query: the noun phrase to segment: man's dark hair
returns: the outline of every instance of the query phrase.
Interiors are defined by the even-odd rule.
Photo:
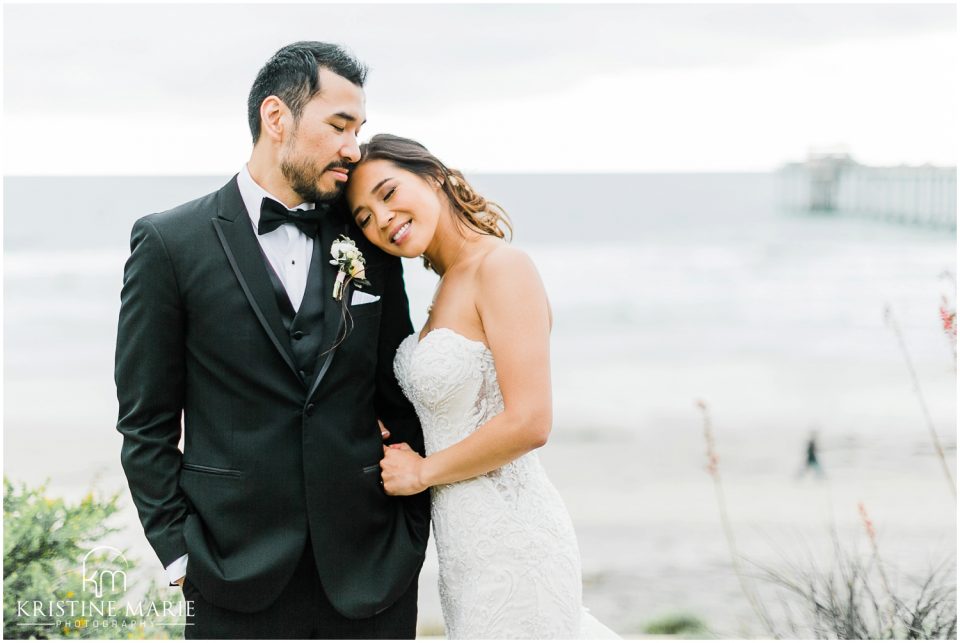
[[[258,141],[260,134],[260,106],[267,97],[273,95],[279,97],[290,110],[295,120],[298,121],[304,107],[321,89],[319,81],[319,68],[325,68],[362,88],[367,72],[367,67],[349,52],[337,45],[314,41],[299,41],[281,48],[261,68],[251,88],[248,100],[248,120],[254,144]]]

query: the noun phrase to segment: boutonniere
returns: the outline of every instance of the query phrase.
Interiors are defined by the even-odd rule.
[[[333,265],[338,265],[339,269],[334,286],[332,295],[334,299],[341,301],[344,287],[348,279],[353,280],[359,285],[371,286],[365,277],[365,263],[362,253],[351,238],[341,233],[339,238],[332,243],[331,254],[335,258],[329,262]]]

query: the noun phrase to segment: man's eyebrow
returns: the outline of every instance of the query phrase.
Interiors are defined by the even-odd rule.
[[[370,194],[374,194],[383,184],[392,179],[392,177],[387,177],[382,180],[378,183],[371,189]],[[363,205],[358,206],[353,210],[352,215],[355,219],[358,212],[363,209]]]
[[[349,122],[355,122],[359,119],[355,116],[345,112],[338,112],[333,116],[341,118]],[[361,126],[367,122],[365,119],[362,123],[360,123]]]

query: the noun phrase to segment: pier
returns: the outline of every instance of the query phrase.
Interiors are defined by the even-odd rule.
[[[862,165],[845,152],[810,153],[806,162],[788,163],[779,170],[781,207],[791,211],[804,211],[813,214],[865,217],[905,224],[920,225],[956,231],[957,213],[956,168],[930,165],[914,166],[903,165],[882,167]]]

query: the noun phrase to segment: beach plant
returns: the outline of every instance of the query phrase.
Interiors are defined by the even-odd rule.
[[[957,340],[956,297],[956,281],[954,273],[949,270],[945,270],[940,274],[940,278],[948,281],[951,285],[951,290],[949,294],[941,294],[941,302],[939,310],[941,325],[950,346],[954,363],[954,371],[956,374],[957,362]]]
[[[643,627],[643,631],[648,634],[654,635],[680,637],[687,636],[696,636],[700,639],[707,630],[705,622],[695,615],[687,612],[679,612],[663,615],[652,620]]]
[[[788,592],[792,599],[791,603],[807,618],[802,622],[782,618],[780,628],[792,639],[924,640],[957,638],[956,573],[955,555],[915,579],[901,574],[894,576],[907,578],[910,586],[904,586],[891,582],[890,566],[881,560],[876,530],[862,501],[858,506],[861,522],[870,545],[870,552],[865,555],[856,550],[850,552],[841,545],[836,529],[832,526],[833,559],[825,565],[819,565],[810,556],[804,565],[785,558],[777,567],[750,560],[757,571],[750,574]]]
[[[714,481],[722,524],[734,570],[743,593],[762,626],[772,639],[864,639],[875,640],[948,639],[957,637],[956,574],[955,556],[915,579],[911,579],[912,586],[905,587],[892,582],[889,566],[882,561],[877,531],[864,503],[857,505],[860,521],[870,547],[870,554],[866,558],[855,552],[851,555],[841,546],[835,525],[831,520],[830,533],[834,551],[833,558],[824,568],[809,554],[805,567],[786,557],[776,566],[761,563],[742,554],[737,547],[732,526],[726,508],[715,438],[707,403],[697,399],[696,404],[703,414],[704,436],[707,448],[707,471]],[[787,590],[786,599],[779,593],[782,617],[774,617],[774,606],[764,599],[753,581],[758,581],[775,590]],[[795,613],[806,615],[805,619],[796,618]]]
[[[780,638],[774,621],[763,603],[759,598],[752,583],[742,567],[743,558],[738,551],[732,526],[727,510],[727,506],[721,478],[719,464],[720,460],[716,448],[710,413],[706,401],[697,398],[694,405],[700,410],[703,417],[704,437],[707,449],[707,462],[706,469],[713,481],[720,513],[720,519],[731,558],[733,569],[745,597],[764,628],[774,638]]]
[[[930,439],[933,445],[951,493],[956,502],[957,496],[956,483],[946,459],[944,451],[927,404],[901,328],[895,317],[891,306],[886,304],[883,311],[885,321],[895,334],[909,373],[913,389],[921,408]]]
[[[4,639],[160,639],[183,638],[183,616],[178,623],[170,623],[171,617],[150,614],[150,609],[181,601],[179,593],[174,595],[177,601],[172,602],[169,588],[160,588],[152,580],[142,599],[133,603],[126,582],[137,561],[126,556],[125,552],[101,544],[121,529],[108,525],[108,519],[119,510],[119,492],[105,498],[98,498],[92,490],[78,503],[72,504],[47,495],[48,480],[36,488],[30,488],[25,483],[15,484],[4,476],[4,569]],[[109,569],[121,556],[124,562],[122,587],[117,588],[116,574],[110,574],[110,595],[95,595],[106,587],[107,576],[96,577],[90,570]],[[114,613],[103,609],[107,599],[124,608]],[[133,617],[125,608],[134,604]]]

